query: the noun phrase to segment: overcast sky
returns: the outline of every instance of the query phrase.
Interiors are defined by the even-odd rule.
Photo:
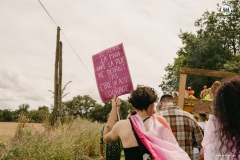
[[[54,20],[62,29],[61,38],[63,45],[63,85],[69,81],[73,81],[66,87],[66,92],[70,93],[62,101],[71,100],[74,96],[81,95],[89,95],[94,99],[101,103],[95,80],[92,59],[92,55],[112,46],[123,43],[134,87],[138,84],[147,85],[156,89],[161,96],[161,89],[157,86],[161,83],[163,75],[166,73],[164,69],[168,63],[173,63],[177,50],[182,46],[181,41],[178,36],[181,30],[184,31],[195,32],[194,22],[207,10],[216,10],[216,4],[221,2],[217,0],[129,0],[40,0]],[[0,18],[1,22],[0,29],[0,109],[17,109],[20,104],[27,103],[31,106],[30,109],[36,109],[40,106],[46,105],[50,107],[53,102],[52,93],[47,90],[53,90],[56,40],[56,33],[57,27],[41,6],[38,0],[1,0],[0,11]],[[128,95],[121,96],[122,99],[126,99]],[[83,65],[77,55],[82,59]],[[68,40],[73,48],[69,45]],[[67,38],[64,37],[63,32]]]

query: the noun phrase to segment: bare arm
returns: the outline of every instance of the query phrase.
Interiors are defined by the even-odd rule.
[[[100,154],[103,154],[103,144],[100,144]]]
[[[203,91],[201,91],[200,96],[201,99],[205,98],[203,96]]]
[[[104,147],[103,144],[104,146],[103,142],[104,144],[103,139],[103,133],[104,127],[103,127],[100,134],[100,143],[99,147],[100,151],[100,160],[103,160],[104,158],[104,156],[103,151]]]
[[[103,144],[100,144],[100,160],[104,159],[103,148]]]
[[[110,143],[115,141],[119,138],[117,130],[118,130],[118,128],[115,124],[117,116],[117,107],[120,107],[121,102],[120,101],[115,95],[114,98],[112,100],[112,108],[107,122],[104,129],[103,135],[104,143]]]

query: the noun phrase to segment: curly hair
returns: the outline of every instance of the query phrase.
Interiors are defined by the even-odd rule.
[[[226,152],[229,151],[234,154],[236,159],[240,154],[240,77],[235,77],[233,78],[228,80],[223,83],[221,87],[217,90],[216,98],[213,105],[214,107],[214,114],[217,118],[220,124],[219,125],[219,132],[220,146],[219,150],[222,154],[223,148],[227,147],[227,148]]]
[[[129,103],[131,103],[133,107],[140,111],[147,110],[150,104],[157,102],[158,98],[158,97],[155,90],[153,88],[141,85],[138,85],[136,89],[137,90],[133,90],[129,98],[128,99]]]

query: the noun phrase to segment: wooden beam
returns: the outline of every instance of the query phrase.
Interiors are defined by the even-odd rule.
[[[180,74],[191,74],[205,76],[213,77],[228,78],[226,77],[240,76],[240,74],[229,72],[225,72],[212,70],[200,69],[190,68],[180,67]]]
[[[179,88],[178,103],[178,108],[179,106],[182,110],[183,109],[184,103],[185,89],[187,75],[185,74],[180,74],[180,81]]]
[[[184,98],[184,104],[193,104],[194,105],[199,103],[200,102],[205,103],[210,105],[212,102],[213,101],[206,100],[194,99],[188,98]],[[178,97],[174,97],[174,102],[177,103],[178,103]]]
[[[199,101],[199,103],[195,104],[194,107],[193,112],[197,113],[202,112],[211,113],[212,111],[210,107],[212,104],[212,102],[210,101]]]

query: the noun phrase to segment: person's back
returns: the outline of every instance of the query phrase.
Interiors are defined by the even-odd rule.
[[[202,131],[203,135],[204,135],[205,125],[206,127],[207,114],[203,112],[200,112],[199,115],[198,122],[197,122],[199,126]]]
[[[217,160],[221,159],[226,160],[236,160],[240,159],[240,77],[236,77],[238,78],[233,78],[225,81],[221,87],[217,90],[216,96],[213,102],[214,115],[210,115],[204,131],[204,138],[202,143],[204,156],[204,160]]]
[[[118,129],[118,134],[122,142],[125,156],[126,158],[126,160],[138,160],[142,159],[143,155],[140,147],[139,146],[139,142],[138,142],[134,133],[135,132],[131,123],[129,119],[127,120],[122,120],[120,121],[116,124]],[[162,140],[161,142],[163,145],[167,143],[171,143],[177,146],[178,146],[178,144],[175,138],[170,129],[170,127],[169,125],[167,129],[161,129],[161,131],[157,133],[151,128],[156,124],[152,124],[154,123],[154,118],[153,116],[143,119],[140,117],[141,116],[137,114],[133,116],[135,117],[135,118],[141,121],[142,125],[143,132],[149,136],[157,138],[159,138]],[[157,118],[162,118],[162,122],[163,121],[168,125],[164,118],[160,117]],[[166,152],[168,148],[168,146],[165,146]],[[147,156],[147,154],[144,155]]]
[[[141,152],[137,141],[133,131],[132,126],[129,119],[125,120],[122,120],[118,122],[118,128],[123,128],[125,129],[120,129],[118,133],[123,145],[123,146],[125,157],[130,160],[137,160],[142,159],[143,155],[140,154]],[[149,119],[146,119],[143,123],[146,128],[146,132],[150,131],[148,130],[148,125]]]
[[[198,124],[201,130],[202,135],[204,136],[204,134],[206,123],[207,116],[206,113],[202,112],[200,112],[198,116],[198,120],[197,124]],[[194,155],[194,160],[198,160],[199,155],[200,151],[200,149],[195,147],[193,151]]]
[[[125,120],[122,120],[118,122],[118,128],[122,128],[118,133],[123,145],[124,152],[126,157],[130,158],[135,157],[136,159],[140,157],[142,157],[143,156],[139,154],[140,152],[139,147],[138,149],[138,144],[135,137],[133,132],[132,129],[129,119]]]
[[[159,158],[163,160],[176,160],[174,159],[188,160],[189,158],[187,154],[179,147],[175,138],[171,131],[169,126],[165,120],[161,117],[152,116],[154,108],[154,103],[157,99],[157,95],[153,89],[149,87],[139,86],[132,92],[129,101],[137,110],[137,114],[132,116],[126,120],[120,120],[115,124],[114,120],[117,115],[116,111],[119,106],[120,108],[120,101],[117,97],[112,99],[112,109],[105,128],[104,131],[104,143],[111,143],[115,141],[120,138],[124,149],[125,160],[140,160],[145,159],[149,156],[153,158]]]
[[[178,142],[179,146],[187,152],[191,159],[193,159],[193,147],[201,148],[202,135],[197,123],[194,117],[189,113],[185,111],[174,105],[173,100],[171,95],[163,95],[160,100],[161,104],[161,108],[157,114],[165,118],[166,120],[169,124],[172,130],[172,131]]]

